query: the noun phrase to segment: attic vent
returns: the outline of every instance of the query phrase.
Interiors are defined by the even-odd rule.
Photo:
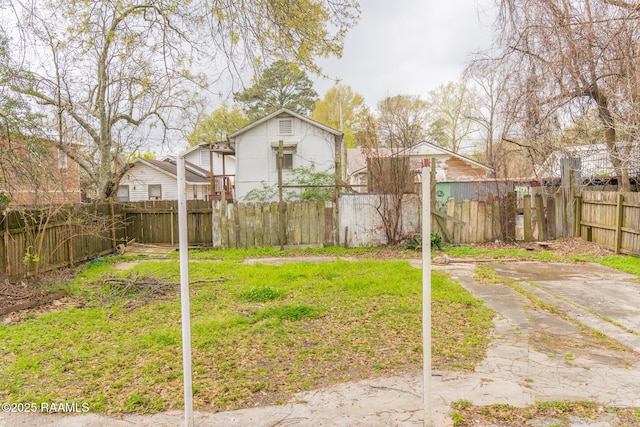
[[[292,119],[280,119],[278,123],[279,123],[279,134],[282,135],[289,135],[293,134],[293,132]]]

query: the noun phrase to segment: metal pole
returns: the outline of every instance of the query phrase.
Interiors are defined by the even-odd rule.
[[[185,419],[185,427],[194,427],[192,383],[192,361],[191,348],[190,315],[189,280],[188,261],[188,236],[186,194],[185,161],[183,155],[177,155],[178,211],[179,239],[181,298],[182,330],[183,356],[184,402]]]
[[[422,316],[423,334],[423,378],[424,420],[424,426],[428,427],[432,427],[431,386],[431,289],[431,200],[430,177],[431,179],[430,167],[423,166],[422,171],[422,284],[422,292],[423,312]]]

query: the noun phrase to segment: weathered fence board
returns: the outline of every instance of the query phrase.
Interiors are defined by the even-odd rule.
[[[607,247],[618,253],[640,256],[640,193],[629,193],[584,191],[577,206],[581,206],[578,231],[579,235],[585,239],[592,241]]]
[[[228,204],[224,201],[212,201],[212,210],[215,214],[212,220],[213,224],[211,230],[215,232],[216,237],[211,239],[214,247],[229,248],[254,248],[266,246],[276,246],[281,243],[288,246],[322,246],[326,244],[324,230],[327,215],[332,215],[332,209],[325,210],[325,202],[307,201],[285,202],[281,209],[278,202],[238,204]]]
[[[145,244],[178,244],[178,210],[177,201],[146,201],[123,204],[122,209],[123,220],[126,226],[126,237],[130,240]],[[208,201],[190,200],[187,204],[189,231],[189,243],[196,245],[211,245],[212,235],[212,210]]]
[[[0,259],[3,274],[7,276],[23,276],[74,264],[112,252],[117,244],[134,240],[150,244],[174,244],[178,242],[177,203],[173,201],[152,201],[148,202],[79,205],[62,209],[53,207],[28,211],[8,210],[1,219]],[[385,244],[384,228],[377,210],[379,195],[358,194],[340,196],[338,219],[334,205],[326,206],[324,201],[276,203],[237,204],[224,202],[187,201],[189,242],[208,246],[241,248],[284,245],[300,245],[327,246],[337,244],[339,237],[346,246],[373,246]],[[551,239],[560,236],[575,234],[624,254],[640,255],[640,193],[625,193],[584,191],[571,205],[575,206],[575,227],[565,229],[572,221],[566,221],[566,203],[561,195],[545,199],[537,194],[534,201],[529,195],[523,199],[524,223],[521,235],[526,241]],[[450,197],[440,211],[444,221],[439,221],[447,230],[454,244],[487,242],[515,236],[515,198],[495,198],[489,193],[484,201],[457,201]],[[403,202],[401,222],[403,235],[409,238],[420,234],[421,212],[418,195],[408,195]],[[439,232],[441,225],[432,218],[432,231]]]
[[[36,209],[14,209],[5,211],[0,229],[2,233],[0,254],[2,254],[2,275],[12,277],[22,277],[78,263],[112,251],[117,241],[123,241],[124,229],[119,218],[120,211],[114,208],[112,216],[112,207],[106,203],[104,204],[73,206],[49,206]]]

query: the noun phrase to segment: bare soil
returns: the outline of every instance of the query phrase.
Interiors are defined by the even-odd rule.
[[[56,310],[63,306],[67,306],[76,303],[61,289],[61,285],[72,278],[73,271],[63,270],[18,280],[10,280],[6,278],[0,280],[0,323],[9,324],[19,323],[25,318]]]
[[[566,258],[579,255],[592,255],[596,257],[603,257],[613,255],[613,251],[603,247],[593,242],[590,242],[580,238],[567,238],[550,241],[540,242],[489,243],[476,245],[476,247],[483,249],[497,250],[504,249],[525,249],[536,252],[549,252],[559,257]]]

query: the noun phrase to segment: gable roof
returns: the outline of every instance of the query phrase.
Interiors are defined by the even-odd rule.
[[[136,164],[142,164],[152,168],[173,178],[177,179],[177,166],[175,162],[171,160],[159,160],[138,158],[133,161],[133,165],[132,170]],[[192,185],[201,184],[209,184],[210,182],[208,171],[201,168],[188,162],[185,162],[185,178],[187,183]]]
[[[425,141],[399,151],[394,156],[424,157],[435,155],[448,155],[462,160],[465,162],[486,170],[493,173],[493,168],[467,157],[443,147],[438,146]]]
[[[584,145],[564,147],[554,151],[549,155],[543,164],[536,168],[536,175],[541,178],[560,178],[561,172],[561,158],[579,158],[581,161],[581,175],[583,178],[602,177],[613,177],[617,175],[615,170],[611,161],[612,156],[606,144],[589,144]],[[622,142],[616,142],[616,148],[620,151],[629,147],[631,153],[625,158],[620,158],[622,164],[627,170],[630,176],[640,176],[640,143]]]
[[[337,136],[343,135],[343,132],[337,130],[322,124],[295,112],[286,108],[281,108],[247,125],[228,136],[230,139],[238,136],[268,121],[281,115],[285,115],[294,117],[313,126],[317,127],[325,131]]]
[[[433,156],[437,156],[448,155],[460,159],[465,162],[486,170],[490,172],[495,171],[491,167],[459,154],[446,148],[440,147],[428,142],[424,141],[409,147],[397,150],[389,156],[397,157],[402,156],[423,158],[427,158]],[[356,174],[361,173],[366,170],[366,159],[365,159],[361,168],[354,171],[352,174]],[[379,151],[382,156],[383,151]],[[391,150],[387,149],[391,154]]]

